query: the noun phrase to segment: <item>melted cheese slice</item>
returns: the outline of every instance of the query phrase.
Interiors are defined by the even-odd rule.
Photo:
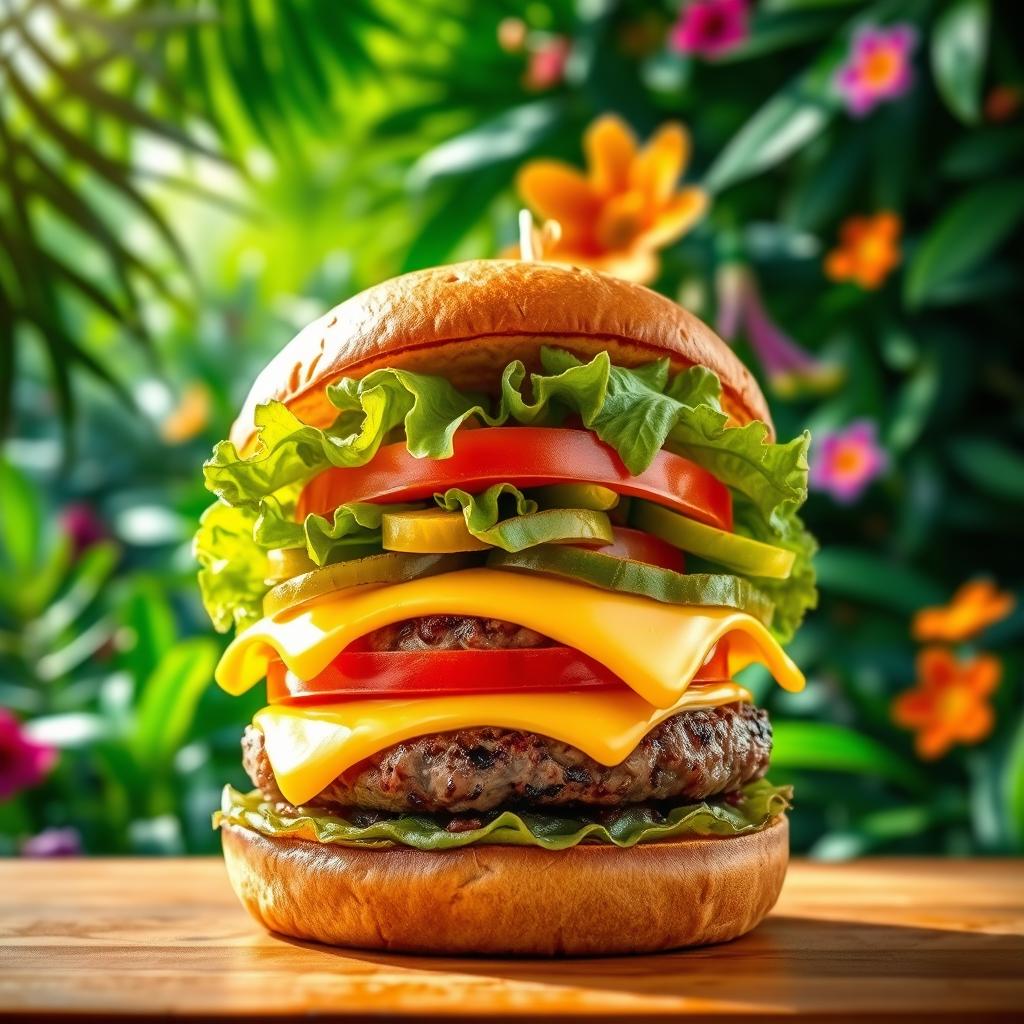
[[[765,664],[785,690],[802,690],[805,678],[766,628],[749,614],[729,608],[671,605],[640,596],[621,594],[554,577],[479,568],[422,578],[399,584],[358,587],[340,591],[262,619],[239,635],[227,648],[216,670],[217,683],[230,694],[242,694],[265,677],[270,660],[278,657],[300,679],[311,679],[323,671],[346,646],[372,631],[404,619],[444,613],[506,620],[525,626],[591,656],[615,673],[646,702],[662,710],[675,706],[714,645],[728,634],[730,676],[755,660]]]
[[[543,735],[572,745],[606,766],[621,763],[651,729],[678,712],[750,699],[750,694],[734,682],[696,686],[686,691],[671,708],[655,708],[627,689],[619,693],[559,692],[518,694],[487,694],[401,700],[370,699],[312,706],[273,705],[255,714],[254,725],[264,733],[266,753],[282,795],[293,805],[308,802],[348,768],[386,747],[422,735],[479,726],[516,729]]]

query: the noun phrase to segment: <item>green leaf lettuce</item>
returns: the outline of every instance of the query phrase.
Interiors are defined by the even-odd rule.
[[[451,457],[455,432],[464,425],[558,425],[573,415],[615,449],[633,474],[644,471],[663,447],[693,460],[731,488],[737,532],[795,551],[796,563],[788,581],[755,581],[777,603],[773,629],[785,644],[816,599],[811,559],[816,546],[796,513],[806,496],[808,435],[784,444],[770,443],[764,423],[731,426],[721,406],[721,387],[716,375],[702,366],[671,374],[667,358],[629,369],[615,366],[603,351],[585,363],[564,349],[541,349],[542,372],[528,375],[521,361],[510,362],[500,377],[497,402],[459,392],[444,378],[394,369],[379,369],[359,380],[341,379],[326,390],[338,412],[334,423],[323,429],[303,424],[281,403],[272,402],[257,408],[258,443],[254,452],[243,456],[229,440],[218,444],[204,469],[207,486],[220,500],[203,517],[195,545],[204,602],[218,630],[242,625],[257,617],[265,583],[267,547],[304,547],[316,565],[367,554],[379,544],[379,517],[386,508],[365,502],[341,506],[330,519],[310,515],[303,523],[294,522],[294,501],[305,482],[328,467],[355,467],[370,461],[382,444],[403,440],[414,457],[440,459]],[[508,484],[494,493],[472,496],[453,488],[438,499],[443,508],[461,508],[471,531],[482,537],[498,523],[498,499],[514,500],[521,516],[529,499]]]
[[[363,825],[316,809],[302,808],[288,813],[265,801],[258,790],[244,794],[227,785],[223,792],[221,810],[213,816],[214,827],[237,824],[270,837],[284,837],[338,845],[380,848],[402,845],[422,850],[447,850],[476,844],[534,846],[550,850],[564,850],[582,843],[612,844],[621,848],[659,840],[708,836],[736,836],[760,831],[790,806],[792,788],[775,786],[763,779],[742,789],[736,802],[715,799],[680,805],[657,817],[649,807],[626,807],[604,824],[582,820],[569,814],[503,811],[477,829],[451,833],[431,815],[408,814]]]

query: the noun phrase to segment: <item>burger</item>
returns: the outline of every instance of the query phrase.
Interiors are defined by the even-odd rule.
[[[695,317],[656,292],[586,270],[521,260],[466,262],[402,276],[353,297],[302,331],[260,374],[229,434],[205,465],[206,486],[216,495],[195,536],[202,598],[217,629],[236,631],[216,670],[217,684],[233,695],[265,683],[268,696],[241,739],[250,792],[227,787],[217,815],[230,881],[247,910],[273,932],[344,946],[457,954],[604,954],[659,950],[728,940],[753,928],[776,903],[787,865],[789,788],[767,782],[772,727],[739,674],[754,662],[784,690],[801,690],[804,677],[782,649],[815,599],[811,540],[797,513],[806,494],[807,436],[778,444],[762,392],[733,351]]]

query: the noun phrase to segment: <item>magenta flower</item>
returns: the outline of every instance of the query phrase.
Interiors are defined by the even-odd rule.
[[[6,709],[0,707],[0,801],[8,799],[22,790],[36,785],[44,779],[54,765],[57,754],[55,749],[32,740],[25,734],[16,718]]]
[[[556,36],[544,41],[530,52],[523,83],[528,89],[539,91],[554,87],[562,82],[570,51],[569,40],[563,36]]]
[[[75,827],[64,827],[62,828],[49,828],[26,840],[21,845],[20,852],[23,857],[36,858],[71,857],[80,855],[82,851],[81,835]]]
[[[876,425],[872,420],[862,419],[851,423],[844,429],[816,437],[811,449],[809,483],[811,489],[828,492],[841,504],[851,504],[859,498],[869,484],[884,472],[888,464],[887,454],[878,442]]]
[[[729,263],[721,266],[716,275],[718,306],[717,331],[726,339],[732,341],[740,334],[744,334],[766,373],[770,385],[775,392],[785,397],[802,392],[820,393],[834,389],[842,380],[842,371],[838,366],[816,357],[801,347],[775,324],[765,308],[756,279],[748,267],[740,263]]]
[[[710,58],[724,55],[736,49],[745,42],[749,34],[749,0],[690,0],[681,9],[676,23],[671,30],[669,38],[669,47],[680,53]]]
[[[836,74],[835,86],[844,99],[849,113],[856,117],[864,116],[881,103],[895,99],[907,92],[911,85],[913,76],[911,54],[917,42],[917,32],[911,24],[897,24],[887,28],[876,26],[865,27],[853,36],[849,58]]]
[[[71,542],[73,552],[77,556],[93,545],[107,538],[109,534],[106,526],[92,505],[86,502],[74,502],[64,507],[60,516],[61,527]]]

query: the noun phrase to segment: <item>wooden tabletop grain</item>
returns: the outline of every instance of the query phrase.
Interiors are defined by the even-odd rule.
[[[329,1020],[392,1015],[426,1018],[632,1017],[690,1014],[717,1020],[813,1018],[830,1020],[1024,1020],[1024,861],[874,860],[847,865],[793,864],[781,899],[773,915],[754,933],[727,945],[655,956],[590,960],[459,960],[343,951],[271,936],[252,923],[236,903],[219,859],[163,860],[0,861],[0,1018],[22,1020],[108,1020],[116,1013],[150,1020],[179,1014],[190,1018],[259,1020],[301,1013]]]

